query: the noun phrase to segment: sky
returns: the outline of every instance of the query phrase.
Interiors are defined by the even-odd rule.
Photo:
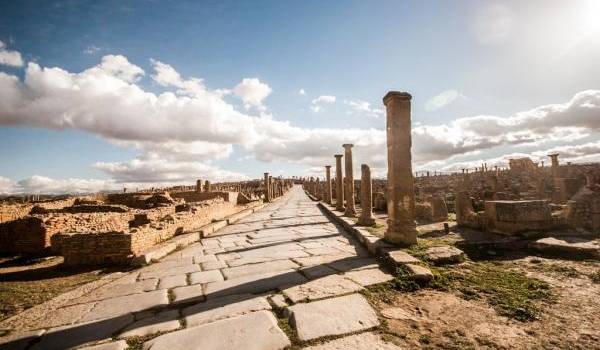
[[[87,1],[26,1],[0,3],[0,194],[83,192],[192,183],[199,178],[216,182],[260,178],[264,172],[285,176],[324,176],[324,165],[333,164],[344,143],[353,143],[355,174],[363,163],[370,165],[376,177],[386,177],[385,114],[382,98],[389,90],[408,91],[412,96],[413,170],[450,172],[482,164],[506,166],[509,158],[528,156],[537,161],[546,160],[548,152],[559,152],[561,161],[584,162],[600,161],[600,0],[461,1]]]

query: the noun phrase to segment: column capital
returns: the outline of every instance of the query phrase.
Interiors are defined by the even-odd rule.
[[[413,97],[407,92],[394,91],[390,91],[383,97],[383,101],[384,105],[388,105],[386,104],[392,99],[406,100],[410,101]]]
[[[329,169],[330,167],[331,169],[331,165],[325,165],[325,168]]]
[[[353,144],[343,144],[342,146],[345,148],[349,148],[353,147]]]
[[[337,154],[333,156],[336,158],[340,158],[344,156],[341,154]]]

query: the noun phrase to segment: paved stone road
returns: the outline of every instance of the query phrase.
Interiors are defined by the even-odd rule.
[[[376,313],[359,292],[364,286],[390,280],[391,276],[381,271],[365,249],[339,227],[332,223],[297,185],[280,200],[218,232],[218,236],[205,239],[176,252],[155,263],[132,272],[104,279],[96,289],[67,294],[36,319],[30,319],[20,327],[32,330],[20,334],[20,340],[13,340],[9,345],[18,347],[29,342],[29,349],[63,349],[87,344],[102,343],[85,349],[126,349],[124,338],[165,333],[146,342],[143,348],[152,350],[171,349],[282,349],[290,344],[288,337],[278,326],[276,315],[287,317],[301,341],[365,331],[361,334],[343,337],[308,349],[398,349],[368,330],[380,324]]]

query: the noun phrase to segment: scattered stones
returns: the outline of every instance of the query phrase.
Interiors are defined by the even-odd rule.
[[[288,338],[278,326],[275,318],[269,311],[261,311],[248,314],[178,331],[163,335],[144,343],[144,350],[170,350],[174,349],[183,350],[210,349],[229,350],[277,350],[282,349],[291,344]]]
[[[427,259],[437,265],[441,265],[459,263],[464,261],[465,257],[464,252],[457,248],[449,246],[440,246],[438,247],[434,247],[428,248],[425,252]]]
[[[546,237],[538,240],[534,242],[530,243],[530,247],[543,253],[568,255],[581,258],[591,258],[600,259],[600,241],[592,241],[580,239],[570,238],[568,240],[564,239],[559,239],[552,237]]]
[[[408,264],[414,264],[419,262],[419,260],[413,256],[401,250],[394,250],[387,252],[387,254],[391,261],[397,266],[402,266]]]
[[[339,275],[330,275],[288,288],[282,290],[283,294],[294,303],[297,303],[301,301],[322,299],[354,292],[361,290],[363,287],[356,283]]]
[[[431,281],[434,277],[431,271],[427,268],[423,266],[414,264],[406,264],[405,266],[413,279],[420,282],[427,283]]]
[[[325,336],[339,335],[368,329],[379,325],[379,321],[375,312],[366,300],[360,294],[354,294],[330,299],[307,303],[296,304],[288,308],[288,313],[290,316],[290,322],[298,334],[299,339],[303,341],[314,339]]]

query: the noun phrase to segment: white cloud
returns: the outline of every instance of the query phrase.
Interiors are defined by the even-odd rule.
[[[302,96],[306,95],[306,93],[304,89],[302,88],[300,90],[299,88],[298,94],[300,95],[304,95]]]
[[[92,55],[102,50],[101,48],[96,46],[92,44],[84,49],[83,51],[85,54]]]
[[[331,95],[321,95],[311,101],[311,105],[310,107],[312,111],[316,113],[322,110],[323,105],[326,104],[331,104],[335,103],[336,99],[336,97]]]
[[[384,110],[377,108],[372,108],[370,103],[365,101],[359,100],[344,100],[344,103],[350,107],[350,113],[356,113],[370,117],[375,118],[379,117],[384,115]]]
[[[504,5],[498,3],[494,4],[485,4],[484,7],[477,12],[473,24],[473,30],[475,35],[479,42],[486,44],[498,42],[508,37],[512,29],[514,21],[514,16],[511,10]]]
[[[59,68],[44,68],[35,63],[28,63],[23,81],[16,76],[0,72],[0,125],[21,125],[54,129],[75,129],[95,134],[123,147],[135,147],[141,153],[137,158],[123,162],[97,162],[95,166],[110,175],[114,181],[160,182],[191,181],[195,178],[238,179],[245,175],[225,171],[213,165],[212,160],[229,158],[235,144],[259,161],[301,163],[307,166],[320,166],[333,163],[333,154],[342,152],[341,144],[354,143],[355,164],[368,163],[376,171],[384,173],[386,165],[385,129],[314,129],[298,127],[264,113],[254,116],[239,111],[223,99],[224,90],[209,90],[199,78],[183,78],[173,67],[158,61],[152,61],[154,71],[151,78],[168,91],[158,94],[146,91],[137,83],[145,72],[122,56],[108,55],[98,65],[75,74]],[[502,145],[541,145],[548,141],[566,143],[600,131],[600,89],[578,92],[567,102],[541,106],[506,117],[484,115],[460,118],[442,125],[419,125],[413,127],[413,158],[416,167],[437,160],[441,166],[449,164],[458,156],[471,154]],[[377,111],[371,105],[362,101],[346,101],[348,106],[358,112]],[[322,95],[312,101],[315,106],[336,102],[335,96]],[[262,102],[267,94],[263,93],[248,98],[255,103]],[[244,85],[247,87],[265,85],[258,81]]]
[[[445,90],[429,99],[425,104],[425,111],[434,111],[446,106],[452,103],[458,99],[465,99],[466,97],[457,91],[453,89],[448,89],[450,90]]]
[[[241,98],[244,103],[246,110],[252,106],[257,108],[260,110],[264,110],[265,108],[263,104],[264,99],[271,94],[272,90],[268,85],[262,82],[257,78],[245,78],[233,89],[233,93],[237,96]]]
[[[23,61],[20,52],[16,51],[8,50],[4,42],[0,41],[0,65],[6,65],[10,66],[19,67],[23,66]]]
[[[238,173],[226,171],[210,165],[199,162],[191,161],[169,161],[157,156],[149,156],[137,158],[123,162],[97,162],[94,167],[112,176],[114,180],[120,183],[132,183],[130,182],[145,183],[180,184],[187,182],[189,183],[194,181],[198,178],[208,179],[212,181],[237,181],[249,179],[246,175]]]

